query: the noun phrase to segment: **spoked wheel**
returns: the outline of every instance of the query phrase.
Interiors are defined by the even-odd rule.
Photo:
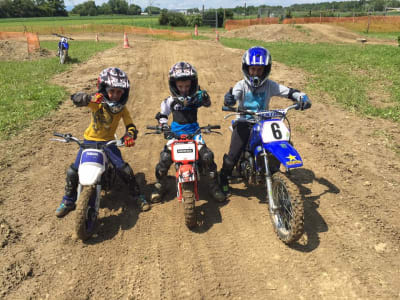
[[[304,208],[302,199],[298,188],[285,174],[278,172],[272,176],[272,195],[277,209],[274,211],[269,210],[270,215],[275,231],[280,239],[286,244],[292,243],[298,240],[304,232]]]
[[[194,182],[188,182],[186,183],[182,183],[183,208],[184,208],[185,223],[188,228],[193,228],[196,224],[197,223],[195,211],[195,199],[194,186]]]
[[[65,49],[63,49],[60,54],[60,64],[64,64],[67,56],[67,50]]]
[[[76,231],[78,238],[82,240],[86,240],[91,237],[94,233],[96,229],[97,225],[97,215],[95,206],[96,194],[96,187],[84,187],[77,202],[76,215]]]

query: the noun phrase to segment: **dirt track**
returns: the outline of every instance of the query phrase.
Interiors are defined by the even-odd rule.
[[[378,38],[367,37],[367,38],[345,28],[331,24],[301,24],[297,25],[281,24],[273,24],[271,25],[256,25],[229,31],[223,34],[224,37],[239,37],[264,41],[269,42],[277,41],[290,42],[319,43],[334,43],[338,44],[351,43],[360,43],[360,40],[364,40],[368,44],[383,44],[397,46],[397,41],[393,40],[377,39]]]
[[[295,172],[305,203],[305,235],[298,244],[288,248],[278,240],[269,221],[263,191],[238,184],[233,185],[233,195],[225,205],[216,205],[204,192],[198,204],[199,227],[192,232],[184,226],[182,210],[171,191],[165,202],[153,206],[150,212],[140,213],[127,200],[123,189],[106,197],[101,208],[101,227],[97,236],[84,244],[73,237],[72,215],[60,220],[53,214],[63,194],[66,167],[74,160],[77,148],[73,146],[49,141],[53,131],[66,132],[81,136],[89,121],[89,114],[85,108],[76,108],[67,100],[58,110],[8,142],[0,142],[0,221],[1,225],[0,272],[0,299],[245,299],[396,298],[400,297],[400,213],[398,209],[400,173],[400,159],[393,149],[400,144],[400,132],[398,124],[375,119],[362,118],[337,108],[325,94],[310,94],[314,106],[308,111],[291,113],[294,142],[304,160],[304,167]],[[171,65],[180,60],[189,61],[197,67],[201,86],[209,91],[212,98],[212,108],[199,110],[200,124],[221,124],[223,136],[205,136],[207,143],[214,152],[220,168],[223,154],[228,148],[230,136],[221,109],[223,94],[241,77],[240,64],[242,51],[229,49],[210,41],[194,41],[172,42],[130,37],[131,49],[114,48],[98,55],[88,62],[72,69],[54,80],[72,92],[83,90],[93,91],[97,75],[105,67],[118,66],[127,72],[133,84],[133,93],[128,106],[140,131],[136,146],[132,149],[123,149],[123,155],[141,179],[148,196],[154,181],[154,167],[164,143],[159,136],[144,136],[146,124],[153,124],[161,100],[168,95],[167,72]],[[271,78],[279,82],[303,90],[308,76],[274,61]],[[287,106],[288,100],[276,98],[273,106]]]

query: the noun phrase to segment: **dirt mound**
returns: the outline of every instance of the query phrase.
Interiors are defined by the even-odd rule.
[[[253,39],[268,42],[284,41],[293,42],[316,43],[326,42],[327,43],[360,43],[359,40],[365,38],[356,33],[339,26],[328,24],[303,24],[299,25],[283,24],[273,24],[269,25],[256,25],[230,31],[224,33],[223,37],[232,37]],[[367,43],[372,44],[381,44],[396,45],[395,41],[370,38],[367,38]]]
[[[56,54],[46,49],[41,49],[37,51],[31,52],[33,53],[28,53],[27,43],[20,41],[4,40],[6,41],[0,40],[0,60],[5,61],[20,61],[33,60],[41,58],[48,57]]]

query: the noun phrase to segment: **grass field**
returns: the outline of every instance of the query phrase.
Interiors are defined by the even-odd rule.
[[[32,18],[12,18],[0,19],[0,31],[15,31],[19,32],[26,31],[42,33],[44,31],[48,32],[50,27],[52,31],[59,32],[61,28],[67,31],[72,29],[76,30],[81,25],[85,25],[89,24],[94,25],[116,25],[116,27],[120,25],[162,29],[167,29],[179,31],[192,31],[195,29],[191,27],[180,27],[162,26],[158,24],[158,16],[123,16],[117,15],[115,16],[106,16],[84,17],[75,16],[69,17],[54,17]],[[214,28],[207,26],[199,27],[199,32],[209,32],[214,30]],[[82,30],[85,31],[84,26]]]
[[[40,118],[56,108],[64,100],[67,95],[63,87],[50,84],[49,79],[54,75],[65,71],[74,64],[81,63],[85,61],[97,52],[113,47],[116,44],[102,42],[96,43],[79,41],[75,41],[70,44],[73,51],[70,51],[72,63],[60,65],[58,57],[55,56],[33,61],[0,61],[0,93],[2,96],[0,110],[0,140],[11,136],[27,125],[33,120]],[[40,43],[43,48],[56,51],[58,43],[45,41]]]
[[[303,69],[311,76],[306,90],[315,92],[322,91],[326,92],[347,109],[366,115],[380,117],[400,122],[400,48],[381,45],[368,45],[364,46],[356,45],[309,44],[297,43],[268,43],[243,39],[231,39],[223,38],[221,41],[223,45],[234,48],[247,49],[252,46],[259,45],[267,47],[270,51],[273,59],[287,65]]]

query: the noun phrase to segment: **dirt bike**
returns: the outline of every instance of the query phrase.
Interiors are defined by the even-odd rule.
[[[199,200],[198,185],[198,181],[200,180],[201,166],[199,166],[199,151],[203,145],[196,140],[196,136],[202,133],[220,133],[216,131],[212,131],[212,129],[220,129],[220,125],[210,125],[206,126],[200,127],[193,134],[184,134],[180,135],[176,134],[170,130],[162,130],[162,128],[158,126],[147,126],[147,129],[155,131],[153,132],[149,132],[145,134],[159,134],[164,133],[164,137],[169,140],[166,147],[171,151],[172,161],[174,162],[176,171],[176,180],[177,198],[179,202],[183,203],[185,223],[188,228],[193,228],[197,223],[195,208],[195,202]]]
[[[86,240],[93,235],[97,226],[97,218],[99,210],[101,197],[100,196],[101,190],[109,191],[114,186],[117,176],[115,167],[110,162],[104,150],[105,147],[114,144],[118,147],[124,146],[123,140],[119,139],[110,141],[105,144],[98,143],[92,144],[86,144],[70,134],[53,133],[54,135],[63,139],[52,138],[52,140],[66,143],[75,142],[83,149],[78,170],[79,182],[77,190],[77,198],[75,224],[76,235],[82,240]]]
[[[248,183],[257,185],[264,184],[266,188],[269,207],[269,214],[275,231],[280,240],[287,244],[293,243],[299,239],[304,232],[304,212],[303,201],[298,188],[290,179],[290,169],[297,168],[303,165],[302,159],[290,140],[291,136],[290,124],[286,116],[289,110],[298,108],[298,103],[282,109],[255,112],[248,110],[223,106],[222,110],[234,112],[225,116],[225,119],[235,115],[239,115],[247,117],[246,121],[251,128],[251,132],[247,146],[235,168],[241,178]],[[280,163],[285,167],[285,172],[280,171]]]
[[[63,36],[58,34],[53,33],[53,35],[60,37],[61,39],[58,44],[58,55],[60,60],[60,64],[64,64],[68,56],[69,45],[68,40],[68,39],[73,40],[72,38]]]

